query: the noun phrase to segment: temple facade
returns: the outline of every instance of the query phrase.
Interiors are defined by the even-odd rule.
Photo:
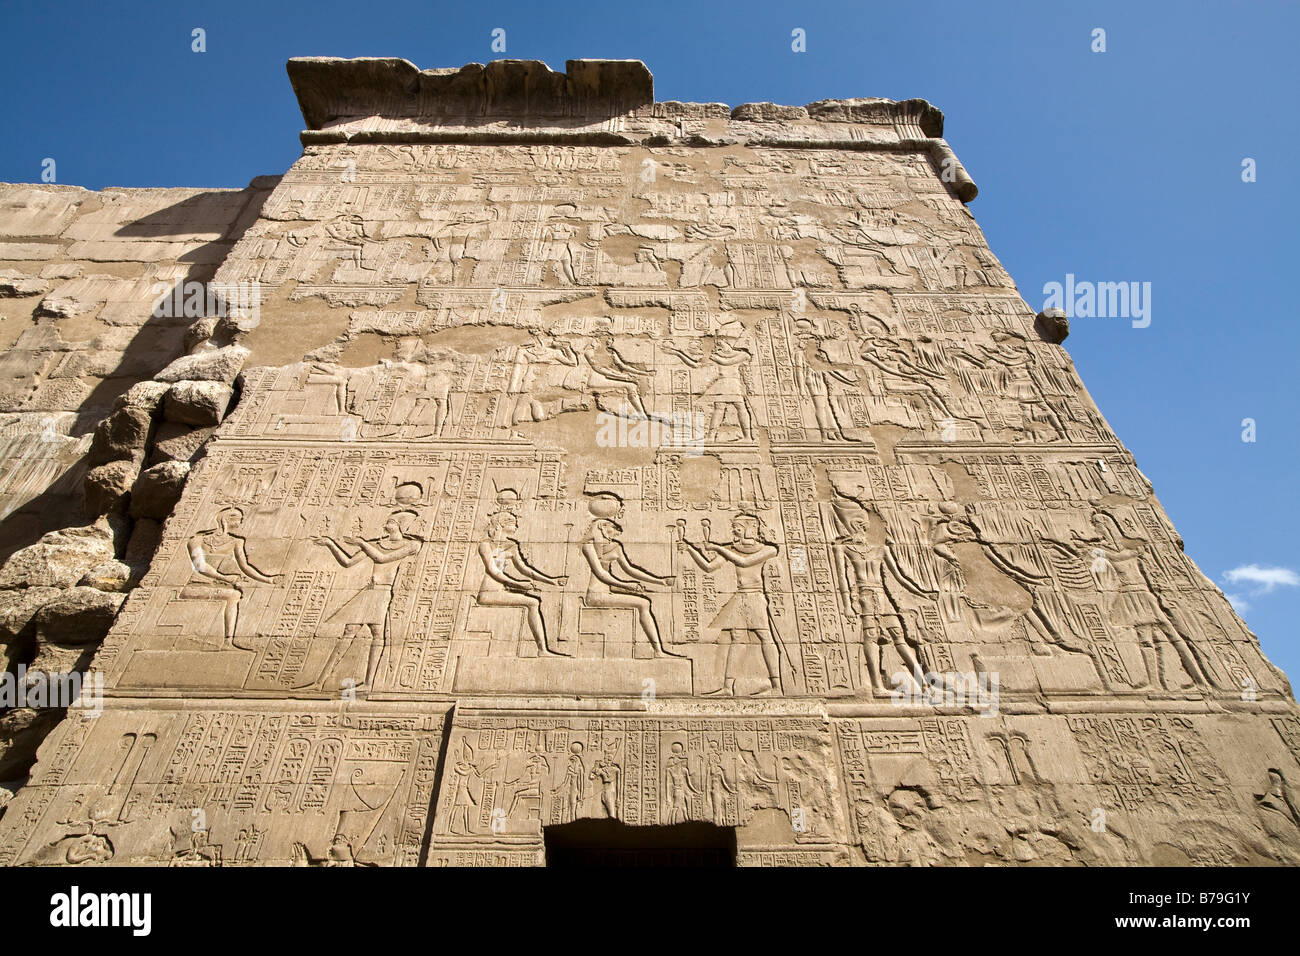
[[[1300,714],[1289,686],[1216,586],[1192,563],[1148,482],[1087,393],[1067,353],[1065,315],[1027,306],[967,209],[977,187],[943,138],[943,113],[923,100],[834,99],[803,105],[655,102],[650,71],[639,61],[508,61],[423,72],[404,60],[304,58],[287,64],[306,124],[298,162],[241,190],[87,190],[47,186],[0,186],[0,505],[0,632],[7,671],[29,689],[56,673],[85,675],[79,707],[12,707],[0,717],[0,783],[13,793],[0,818],[0,864],[317,865],[527,865],[594,862],[850,865],[1300,863]]]

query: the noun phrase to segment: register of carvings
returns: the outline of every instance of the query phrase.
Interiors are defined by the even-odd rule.
[[[571,61],[564,75],[524,60],[421,72],[403,60],[291,60],[288,67],[307,125],[302,156],[225,238],[214,281],[258,288],[257,309],[198,320],[112,410],[199,427],[175,503],[157,515],[141,509],[155,461],[118,497],[87,483],[87,520],[161,523],[90,666],[108,688],[103,715],[60,722],[0,819],[0,863],[79,864],[519,865],[543,862],[543,828],[595,817],[657,827],[700,820],[736,830],[740,864],[1300,863],[1300,718],[1289,686],[1218,590],[1192,563],[1147,481],[1092,402],[1061,343],[1064,324],[1027,306],[966,208],[977,189],[942,137],[942,113],[923,101],[829,100],[802,107],[654,102],[650,73],[637,61]],[[39,448],[28,405],[13,417],[0,483],[56,483],[87,451],[61,406]],[[42,280],[34,234],[66,210],[59,193],[30,187],[3,210],[20,224],[0,251],[11,288]],[[32,346],[44,365],[22,394],[48,387],[75,355]],[[224,387],[211,421],[189,419],[194,384]],[[117,302],[118,325],[141,325],[147,299]]]

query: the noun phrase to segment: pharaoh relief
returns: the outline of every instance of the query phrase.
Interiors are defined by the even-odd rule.
[[[288,66],[306,121],[303,151],[217,269],[217,281],[258,285],[257,310],[222,318],[195,350],[239,349],[243,362],[231,408],[203,447],[147,565],[92,662],[109,692],[97,724],[62,723],[0,823],[0,855],[6,862],[349,865],[545,863],[548,830],[590,820],[664,829],[698,822],[735,833],[734,861],[751,865],[1272,862],[1300,860],[1300,722],[1289,685],[1213,584],[1193,564],[1147,481],[1088,395],[1063,347],[1065,324],[1026,305],[965,207],[977,190],[942,138],[942,113],[923,101],[829,100],[801,107],[654,102],[649,72],[637,61],[571,61],[564,75],[522,60],[421,73],[404,61],[299,59]]]

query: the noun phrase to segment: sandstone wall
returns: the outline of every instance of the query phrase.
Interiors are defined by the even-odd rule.
[[[156,307],[209,280],[276,182],[266,177],[243,190],[111,189],[95,192],[75,187],[0,184],[0,490],[0,631],[0,658],[12,673],[19,664],[58,671],[85,666],[128,590],[143,574],[174,496],[143,481],[133,509],[128,498],[141,472],[156,466],[178,479],[206,435],[167,420],[144,385],[196,344],[187,330],[206,309]],[[23,779],[41,738],[60,714],[18,707],[0,715],[0,788]]]
[[[153,466],[128,441],[95,487],[100,510],[162,523],[160,542],[93,661],[109,690],[104,714],[61,722],[0,824],[0,862],[519,864],[542,862],[542,828],[594,817],[652,826],[700,820],[736,830],[742,864],[1251,863],[1300,861],[1295,797],[1300,719],[1289,687],[1217,589],[1191,562],[1150,487],[1081,384],[1063,347],[1064,325],[1027,307],[965,207],[976,189],[942,138],[942,114],[922,101],[850,100],[790,106],[657,103],[641,63],[572,61],[565,75],[515,60],[423,74],[402,60],[290,62],[307,125],[304,153],[242,226],[213,278],[224,285],[257,284],[257,308],[199,320],[184,337],[185,357],[129,391],[103,430],[130,435],[160,418],[208,431]]]

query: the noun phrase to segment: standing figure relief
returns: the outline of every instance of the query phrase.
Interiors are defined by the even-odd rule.
[[[723,684],[714,694],[735,695],[740,665],[740,650],[752,637],[759,643],[770,683],[764,694],[780,694],[784,692],[781,671],[783,654],[777,628],[773,622],[763,577],[763,567],[778,554],[778,547],[764,539],[760,520],[755,514],[741,513],[732,520],[733,541],[725,544],[710,541],[708,519],[703,520],[704,540],[698,544],[686,540],[682,524],[678,545],[702,571],[714,572],[730,564],[735,573],[735,590],[709,626],[724,632],[727,652]]]
[[[382,536],[373,540],[347,536],[340,542],[327,535],[316,537],[315,543],[326,548],[342,567],[350,568],[366,560],[372,561],[370,581],[322,622],[322,629],[327,631],[333,621],[343,623],[342,631],[320,673],[317,685],[323,691],[334,668],[363,632],[369,631],[370,641],[364,680],[354,688],[368,691],[376,678],[391,628],[390,615],[394,584],[406,561],[418,552],[424,541],[411,530],[419,515],[408,510],[393,511],[385,522]]]
[[[887,535],[883,543],[875,543],[870,534],[869,513],[857,503],[848,504],[842,498],[837,507],[843,532],[833,543],[836,573],[842,610],[846,618],[857,623],[863,644],[873,696],[884,697],[899,687],[904,677],[911,677],[918,690],[926,688],[925,671],[921,661],[922,639],[897,591],[895,583],[919,598],[933,598],[939,595],[926,589],[907,574],[896,556],[893,541]],[[894,648],[907,671],[886,681],[884,670],[884,649],[890,645]]]
[[[1162,642],[1174,649],[1192,683],[1199,688],[1213,688],[1217,683],[1210,675],[1210,663],[1204,651],[1182,634],[1162,605],[1150,578],[1148,542],[1141,541],[1134,545],[1127,544],[1112,516],[1096,510],[1092,518],[1094,534],[1086,537],[1075,534],[1076,542],[1099,549],[1101,554],[1091,565],[1098,589],[1103,596],[1105,609],[1112,623],[1135,634],[1141,647],[1148,677],[1142,688],[1178,690],[1177,684],[1166,671],[1160,652]]]
[[[748,398],[748,388],[744,380],[743,369],[753,358],[752,352],[739,342],[738,329],[723,327],[706,359],[696,344],[685,349],[670,343],[665,343],[663,347],[692,369],[709,366],[711,374],[699,394],[704,403],[711,407],[711,415],[706,434],[706,441],[717,442],[729,410],[733,412],[741,433],[740,441],[754,442],[754,416]]]
[[[834,386],[836,382],[849,387],[858,387],[858,378],[854,370],[842,371],[828,364],[824,367],[817,367],[810,363],[803,351],[817,342],[811,335],[801,335],[799,339],[801,347],[794,350],[792,355],[795,381],[801,395],[811,401],[820,439],[825,442],[840,442],[861,440],[847,436],[841,417],[843,413],[838,407]],[[825,359],[825,353],[819,348],[816,353],[818,358]]]
[[[222,600],[225,606],[223,618],[223,649],[254,650],[237,642],[237,627],[245,579],[272,586],[281,575],[266,575],[253,566],[248,557],[246,538],[238,533],[244,521],[244,512],[236,507],[229,507],[217,514],[217,527],[196,532],[188,541],[187,547],[194,574],[189,582],[180,592],[179,597],[186,600]]]
[[[664,785],[666,822],[670,825],[684,822],[689,819],[691,797],[699,795],[700,791],[696,788],[692,779],[689,758],[682,743],[675,740],[670,747],[670,751],[664,761]]]

